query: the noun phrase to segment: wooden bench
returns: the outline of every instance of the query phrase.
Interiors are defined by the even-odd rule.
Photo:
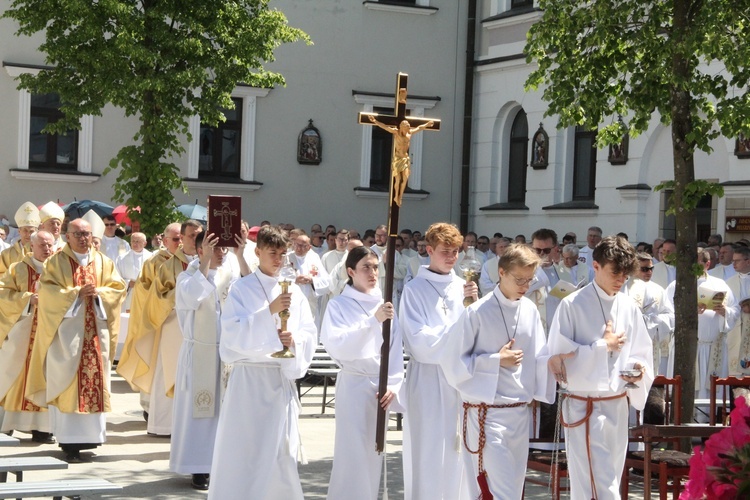
[[[71,479],[69,480],[45,481],[40,481],[9,483],[0,484],[0,499],[11,498],[50,497],[56,500],[62,500],[63,497],[75,499],[79,499],[81,495],[100,493],[117,492],[122,490],[121,486],[102,479]]]
[[[0,483],[5,483],[7,480],[7,474],[10,473],[14,474],[17,482],[23,481],[23,471],[43,470],[68,469],[68,463],[64,461],[51,457],[41,457],[6,457],[0,458]]]

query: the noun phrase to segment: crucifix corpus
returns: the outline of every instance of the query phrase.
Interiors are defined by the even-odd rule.
[[[410,142],[413,134],[426,130],[440,130],[440,120],[406,115],[408,74],[398,72],[395,96],[395,114],[391,115],[363,112],[359,113],[358,120],[359,124],[377,126],[393,135],[393,144],[390,171],[388,238],[385,258],[386,268],[384,298],[386,302],[392,302],[395,253],[395,243],[398,232],[398,224],[399,212],[410,173],[411,161],[409,154]],[[379,387],[379,395],[385,394],[387,390],[391,320],[386,320],[382,326],[383,343],[381,349]],[[380,454],[384,448],[386,424],[386,413],[378,403],[376,431],[376,450]]]

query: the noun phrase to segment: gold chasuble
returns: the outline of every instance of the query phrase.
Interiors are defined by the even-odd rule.
[[[165,249],[161,249],[145,261],[135,285],[132,294],[130,319],[127,334],[116,371],[130,384],[132,389],[138,391],[139,387],[135,385],[134,380],[137,376],[141,376],[148,371],[148,367],[137,354],[135,345],[151,330],[145,328],[143,319],[144,309],[147,302],[150,289],[161,265],[173,256]]]
[[[93,249],[90,253],[88,265],[81,266],[68,244],[62,250],[48,259],[41,280],[37,332],[32,351],[26,391],[26,397],[39,406],[54,405],[63,413],[97,413],[110,411],[109,388],[110,355],[116,348],[121,306],[127,287],[116,271],[112,261]],[[96,285],[97,296],[78,299],[80,288],[89,282]]]
[[[29,306],[29,301],[36,289],[40,276],[36,269],[31,256],[27,255],[22,262],[14,263],[0,280],[0,362],[0,405],[7,411],[17,412],[46,411],[25,399],[26,374],[28,370],[37,324],[36,307]]]
[[[129,331],[127,341],[133,343],[127,358],[121,358],[117,370],[131,385],[134,390],[150,393],[158,358],[161,353],[167,394],[172,395],[182,337],[174,310],[175,300],[175,288],[177,276],[187,268],[189,261],[180,247],[174,255],[156,269],[156,274],[141,305],[140,318],[134,318],[131,313],[131,323],[137,322],[136,337],[131,340]],[[135,304],[136,297],[132,300]]]
[[[20,262],[26,254],[30,254],[31,250],[29,245],[22,245],[20,241],[17,241],[11,246],[0,252],[0,274],[5,273],[13,263]]]

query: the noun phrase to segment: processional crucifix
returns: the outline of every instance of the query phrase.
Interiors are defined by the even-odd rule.
[[[398,218],[410,172],[411,162],[409,155],[409,148],[412,135],[423,130],[440,130],[440,120],[420,117],[406,116],[408,74],[398,72],[395,96],[395,115],[387,115],[365,112],[360,112],[358,118],[359,124],[377,126],[393,135],[393,143],[390,172],[388,236],[385,260],[386,264],[384,299],[387,302],[392,302],[396,237],[398,236]],[[386,393],[389,368],[390,334],[391,320],[385,320],[382,326],[383,343],[381,349],[379,384],[378,392],[381,396]],[[376,433],[376,450],[380,454],[384,448],[386,421],[386,412],[378,402]]]

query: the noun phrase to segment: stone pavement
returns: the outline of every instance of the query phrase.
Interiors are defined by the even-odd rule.
[[[169,439],[147,436],[138,397],[121,377],[112,372],[113,411],[108,416],[108,442],[92,452],[81,452],[85,462],[72,464],[67,470],[26,472],[24,481],[49,480],[68,478],[98,477],[123,485],[123,492],[116,495],[91,495],[83,498],[151,499],[160,500],[205,499],[207,494],[190,488],[190,476],[177,476],[169,471]],[[332,462],[334,438],[334,410],[330,407],[321,415],[322,390],[316,386],[302,398],[301,435],[308,463],[298,467],[306,499],[325,499]],[[401,465],[402,432],[396,430],[396,421],[392,418],[387,436],[389,500],[403,499],[403,481]],[[14,435],[22,440],[20,447],[0,448],[0,456],[50,456],[64,458],[57,445],[39,445],[30,441],[30,435],[16,432]],[[526,499],[548,499],[552,496],[545,487],[527,485]],[[631,499],[642,498],[641,488],[631,487]],[[254,498],[249,493],[248,500]]]

